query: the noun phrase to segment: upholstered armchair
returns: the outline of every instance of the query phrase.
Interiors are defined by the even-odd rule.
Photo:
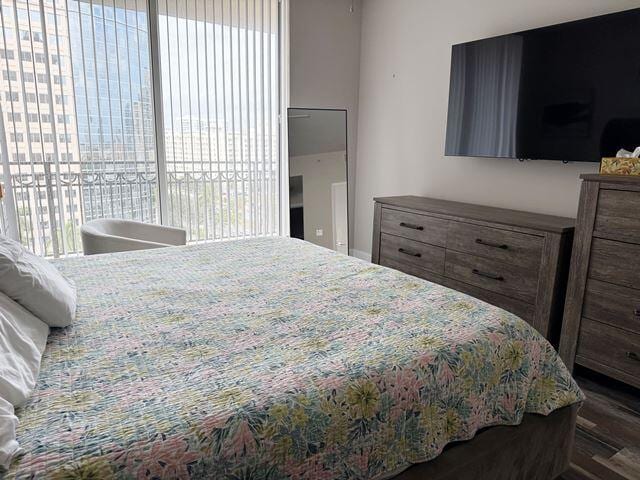
[[[182,229],[126,220],[114,219],[99,219],[88,222],[81,227],[81,235],[84,254],[89,255],[125,251],[159,248],[186,244],[186,231]]]

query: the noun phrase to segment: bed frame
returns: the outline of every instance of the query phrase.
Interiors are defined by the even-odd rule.
[[[577,413],[580,405],[572,405],[558,410],[545,417],[540,415],[526,414],[520,426],[500,426],[484,429],[471,440],[450,444],[439,457],[429,462],[414,465],[393,478],[399,480],[510,480],[515,479],[538,480],[547,480],[557,478],[568,468],[574,441]]]

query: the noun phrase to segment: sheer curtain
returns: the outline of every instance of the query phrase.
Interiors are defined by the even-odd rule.
[[[186,228],[191,241],[278,234],[279,228],[279,201],[278,116],[279,110],[278,85],[278,0],[159,0],[159,41],[164,134],[164,158],[166,163],[168,216],[169,223]]]

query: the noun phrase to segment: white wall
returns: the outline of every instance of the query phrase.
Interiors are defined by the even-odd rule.
[[[348,123],[349,199],[350,238],[353,239],[356,186],[355,181],[356,165],[358,98],[360,58],[361,18],[361,0],[290,0],[290,106],[296,107],[348,109]]]
[[[373,197],[406,194],[415,194],[565,216],[576,216],[579,191],[579,174],[597,172],[598,165],[581,163],[565,165],[560,162],[538,161],[520,163],[514,160],[496,159],[452,158],[443,156],[447,113],[451,45],[458,43],[640,6],[639,0],[367,0],[363,3],[358,128],[358,159],[356,177],[355,250],[371,252]]]
[[[290,157],[290,176],[302,175],[303,187],[303,200],[304,238],[308,241],[327,248],[333,249],[332,183],[345,182],[345,151]],[[323,230],[323,235],[319,237],[315,236],[317,228]]]

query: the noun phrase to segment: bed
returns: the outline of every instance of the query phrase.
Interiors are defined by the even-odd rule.
[[[556,474],[565,466],[575,425],[575,410],[584,397],[552,347],[532,328],[512,314],[455,291],[293,239],[267,238],[56,260],[54,265],[78,287],[77,319],[71,327],[51,331],[36,391],[28,403],[19,410],[18,440],[27,453],[12,464],[6,478],[108,479],[153,478],[306,479],[420,477],[428,471],[433,478],[464,478],[436,476],[434,465],[451,472],[453,459],[488,462],[487,471],[504,461],[487,454],[497,445],[517,445],[524,456],[523,441],[547,438],[547,446],[530,443],[528,456],[540,459],[539,470]],[[549,434],[562,437],[557,451]]]

